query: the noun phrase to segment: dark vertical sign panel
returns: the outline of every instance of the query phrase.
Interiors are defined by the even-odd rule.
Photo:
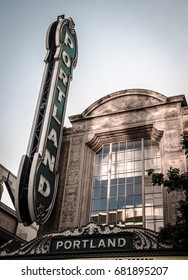
[[[19,221],[27,225],[35,221],[41,224],[45,223],[48,219],[52,211],[57,190],[58,176],[58,163],[64,118],[70,81],[72,78],[72,72],[77,62],[77,40],[72,19],[65,19],[63,18],[51,25],[47,33],[47,54],[46,65],[40,93],[36,111],[35,118],[28,147],[28,154],[22,158],[19,170],[17,184],[16,209]]]

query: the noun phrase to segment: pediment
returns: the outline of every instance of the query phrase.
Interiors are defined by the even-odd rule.
[[[141,89],[131,89],[127,90],[124,90],[113,93],[106,96],[100,99],[94,103],[85,110],[82,115],[83,117],[88,116],[97,116],[110,113],[129,110],[134,109],[147,107],[161,104],[166,102],[167,101],[167,97],[159,93],[153,91]]]

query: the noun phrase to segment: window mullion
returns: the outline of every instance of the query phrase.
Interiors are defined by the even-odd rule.
[[[144,146],[144,140],[142,137],[141,141],[142,157],[142,213],[143,225],[144,229],[146,227],[145,220],[145,179],[144,181],[145,175],[145,160],[144,151],[145,153]]]
[[[110,196],[110,188],[111,176],[112,160],[112,143],[108,144],[110,145],[109,155],[108,170],[108,179],[107,194],[107,204],[106,219],[106,223],[109,224],[109,212]]]

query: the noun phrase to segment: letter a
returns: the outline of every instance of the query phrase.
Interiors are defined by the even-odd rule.
[[[52,140],[52,143],[53,141],[55,147],[57,148],[57,133],[55,129],[52,129],[50,132],[49,136],[48,134],[48,139],[51,140]]]

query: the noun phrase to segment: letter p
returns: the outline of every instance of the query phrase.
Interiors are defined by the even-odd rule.
[[[60,250],[58,249],[61,248],[63,245],[63,241],[57,241],[56,248],[56,250]]]

